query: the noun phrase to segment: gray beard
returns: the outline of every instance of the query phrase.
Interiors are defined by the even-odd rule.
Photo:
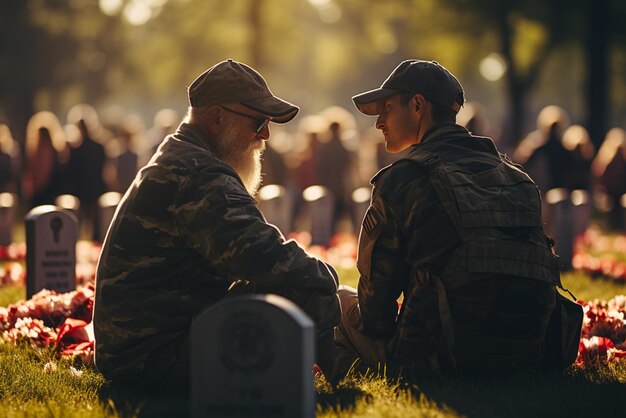
[[[252,143],[247,147],[243,146],[242,141],[239,137],[237,129],[234,125],[229,125],[216,141],[216,154],[220,158],[237,172],[249,194],[254,197],[258,190],[262,180],[261,169],[261,158],[262,154],[265,149],[265,143],[261,141],[261,145],[255,147],[256,144]]]

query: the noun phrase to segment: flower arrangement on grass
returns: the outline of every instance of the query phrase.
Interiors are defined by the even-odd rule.
[[[626,234],[616,234],[608,235],[603,233],[599,228],[593,226],[588,229],[576,239],[572,263],[573,267],[577,270],[583,271],[595,276],[603,276],[620,281],[626,280]]]
[[[4,341],[16,343],[26,342],[39,347],[54,347],[59,354],[63,356],[80,357],[84,364],[93,364],[93,355],[94,341],[91,321],[94,299],[94,293],[93,284],[74,291],[60,294],[44,289],[34,295],[31,299],[12,304],[7,307],[0,307],[0,326],[1,336]]]
[[[0,308],[0,338],[8,342],[26,342],[41,347],[54,347],[60,356],[79,357],[84,364],[91,364],[93,360],[94,339],[90,321],[93,307],[95,268],[101,248],[99,244],[83,241],[77,243],[77,278],[78,290],[61,294],[44,289],[28,300]],[[606,301],[595,300],[588,302],[579,301],[584,307],[584,320],[576,365],[580,367],[592,367],[626,357],[626,296],[620,295]],[[576,268],[590,271],[619,273],[620,278],[623,274],[615,266],[620,258],[607,255],[622,251],[622,257],[626,258],[626,237],[607,237],[592,228],[579,238],[574,263]],[[288,236],[297,240],[308,252],[342,268],[353,268],[356,257],[356,237],[350,234],[335,235],[329,248],[310,245],[310,235],[301,233]],[[25,255],[25,247],[18,245],[0,248],[0,260],[5,260],[4,266],[0,268],[0,284],[11,284],[24,285],[25,271],[22,265]],[[621,260],[622,266],[626,265],[626,260]]]
[[[611,362],[626,357],[626,296],[620,295],[606,301],[593,300],[593,302],[583,303],[584,309],[583,325],[579,347],[579,352],[576,364],[582,367],[590,367],[602,362]]]

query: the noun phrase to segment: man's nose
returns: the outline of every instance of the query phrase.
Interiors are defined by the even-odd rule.
[[[267,140],[269,139],[271,134],[269,126],[269,123],[268,125],[264,127],[261,131],[259,131],[257,135],[260,139]]]
[[[378,116],[375,127],[376,127],[376,129],[382,130],[384,126],[384,119],[385,119],[382,114]]]

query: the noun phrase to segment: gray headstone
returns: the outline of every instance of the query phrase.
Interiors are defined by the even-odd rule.
[[[98,238],[99,242],[103,242],[111,222],[114,216],[117,206],[122,198],[122,194],[118,192],[107,192],[100,196],[98,200],[98,219],[100,223],[98,230]]]
[[[78,197],[70,194],[64,194],[56,197],[55,201],[55,205],[60,208],[65,210],[73,215],[77,220],[80,224],[80,201]]]
[[[26,216],[25,220],[26,232],[26,273],[27,299],[42,289],[54,290],[58,292],[67,292],[76,289],[76,245],[78,233],[77,220],[72,214],[61,208],[51,205],[34,207]]]
[[[624,228],[624,229],[626,233],[626,193],[620,197],[620,202],[621,210],[623,218],[623,222],[622,224]]]
[[[310,224],[311,242],[314,245],[328,246],[334,230],[334,198],[331,192],[325,187],[318,185],[307,187],[303,192],[303,197],[311,220]]]
[[[556,243],[555,247],[556,251],[559,256],[559,263],[564,270],[570,270],[572,259],[575,233],[572,220],[574,209],[569,193],[566,189],[558,188],[549,190],[546,194],[546,199],[549,214],[548,219],[551,226],[552,236]]]
[[[7,246],[12,243],[12,232],[14,227],[16,207],[17,200],[15,195],[11,193],[5,192],[0,194],[0,245]]]
[[[351,197],[352,205],[354,214],[353,218],[355,223],[354,228],[355,231],[359,231],[363,220],[369,206],[371,194],[371,187],[359,187],[352,192]]]
[[[592,217],[593,205],[591,201],[591,195],[587,190],[577,189],[571,192],[570,197],[572,205],[572,234],[574,238],[586,231],[589,226]]]
[[[259,207],[266,219],[268,223],[275,225],[285,236],[292,230],[292,221],[293,205],[292,198],[285,187],[275,184],[271,184],[262,187],[259,191],[258,196]]]
[[[294,417],[313,418],[315,413],[315,402],[312,369],[314,361],[314,325],[311,319],[291,301],[277,295],[256,295],[229,298],[205,310],[193,321],[191,329],[191,403],[192,417]]]

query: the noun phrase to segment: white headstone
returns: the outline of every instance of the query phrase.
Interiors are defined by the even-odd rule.
[[[265,217],[268,223],[275,225],[286,237],[292,229],[292,223],[293,203],[292,198],[285,187],[274,184],[270,184],[260,188],[258,195],[259,208]]]
[[[587,190],[577,189],[571,192],[570,197],[572,205],[571,209],[572,211],[572,234],[574,239],[579,235],[585,232],[589,226],[591,220],[593,208],[591,200],[591,195]]]
[[[359,187],[352,192],[351,197],[352,204],[354,215],[353,213],[353,218],[355,223],[354,228],[355,231],[359,231],[363,220],[368,208],[370,203],[371,191],[371,187]]]
[[[334,198],[331,192],[325,187],[318,185],[307,187],[303,192],[303,198],[307,207],[311,222],[310,232],[311,234],[311,243],[317,245],[328,246],[334,230]]]
[[[574,241],[574,228],[572,220],[573,212],[573,206],[568,190],[561,188],[550,189],[546,194],[546,201],[548,205],[549,219],[554,240],[556,244],[555,247],[556,251],[559,256],[559,263],[562,269],[567,270],[571,269]]]
[[[100,223],[98,230],[98,236],[97,238],[99,242],[103,242],[111,222],[114,216],[117,206],[122,198],[122,194],[118,192],[107,192],[100,196],[98,200],[98,219]]]
[[[293,417],[312,418],[315,413],[315,402],[312,369],[314,361],[314,325],[311,319],[291,301],[277,295],[254,295],[229,298],[203,311],[192,323],[190,351],[191,357],[191,403],[192,417],[274,417],[289,418]]]
[[[16,197],[11,193],[5,192],[0,194],[0,245],[7,246],[12,243],[12,232],[14,227],[15,219]]]
[[[78,221],[80,218],[80,201],[78,197],[70,194],[64,194],[56,197],[55,201],[55,205],[60,208],[65,210],[72,214]]]
[[[626,193],[620,197],[620,203],[623,220],[622,226],[623,226],[625,233],[626,231]]]
[[[74,290],[76,286],[76,245],[78,233],[77,220],[72,214],[65,210],[52,205],[34,207],[26,216],[25,220],[26,232],[26,273],[27,299],[42,289],[54,290],[60,293]]]

